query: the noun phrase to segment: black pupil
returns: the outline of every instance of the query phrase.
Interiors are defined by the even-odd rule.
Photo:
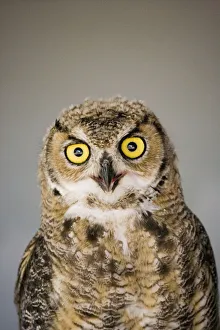
[[[127,145],[127,149],[132,152],[136,150],[137,148],[137,144],[135,142],[131,142]]]
[[[74,151],[74,155],[77,157],[79,157],[83,155],[83,150],[82,149],[78,147],[78,149],[77,147]]]

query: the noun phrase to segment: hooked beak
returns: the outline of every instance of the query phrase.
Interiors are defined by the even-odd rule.
[[[110,156],[109,158],[108,153],[104,154],[100,164],[101,166],[100,172],[98,177],[93,177],[93,178],[99,185],[102,189],[104,191],[114,191],[118,184],[120,180],[125,174],[125,173],[116,174],[112,164],[112,160]]]

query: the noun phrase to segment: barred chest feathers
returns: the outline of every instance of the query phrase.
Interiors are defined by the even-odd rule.
[[[69,207],[65,214],[64,218],[62,236],[68,247],[68,256],[61,252],[59,262],[57,262],[57,252],[54,263],[54,278],[53,282],[54,290],[53,296],[62,306],[59,311],[59,321],[56,329],[60,329],[58,325],[64,323],[66,313],[71,314],[72,323],[77,322],[77,314],[90,316],[89,321],[80,321],[80,326],[86,329],[95,329],[104,325],[103,320],[113,314],[109,324],[114,324],[119,317],[123,323],[137,322],[141,328],[147,325],[152,326],[157,324],[156,316],[160,313],[165,300],[169,298],[173,303],[173,292],[167,290],[165,296],[163,287],[168,280],[167,275],[168,271],[167,266],[174,255],[171,250],[159,250],[155,236],[148,230],[148,222],[152,222],[151,214],[157,207],[151,203],[146,201],[141,204],[145,211],[140,207],[135,208],[101,210],[101,208],[94,208],[79,202]],[[116,329],[126,329],[123,324]],[[167,244],[173,247],[170,240]],[[73,313],[72,305],[77,313]],[[172,302],[167,308],[171,308]],[[173,326],[177,325],[174,321]]]

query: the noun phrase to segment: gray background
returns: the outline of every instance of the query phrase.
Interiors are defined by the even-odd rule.
[[[0,2],[0,94],[0,157],[1,161],[0,204],[1,215],[0,224],[0,329],[9,330],[17,328],[17,318],[13,301],[13,292],[18,264],[25,247],[39,226],[40,218],[40,197],[37,182],[37,164],[43,136],[48,125],[52,123],[61,109],[69,104],[83,101],[85,97],[108,97],[118,94],[131,98],[142,98],[159,117],[175,144],[179,158],[184,190],[187,203],[203,222],[210,236],[220,271],[220,174],[220,129],[220,1],[202,0],[131,0],[96,0],[61,0],[6,0]]]

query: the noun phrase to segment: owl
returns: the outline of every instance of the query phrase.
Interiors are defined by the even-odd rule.
[[[201,222],[185,204],[175,150],[166,132],[155,115],[140,101],[131,101],[119,97],[103,100],[85,100],[82,104],[69,107],[57,118],[45,137],[39,164],[39,180],[41,188],[41,223],[39,229],[29,244],[20,263],[15,291],[15,297],[21,330],[108,330],[163,330],[220,330],[218,306],[218,291],[217,274],[214,256],[208,236]]]

